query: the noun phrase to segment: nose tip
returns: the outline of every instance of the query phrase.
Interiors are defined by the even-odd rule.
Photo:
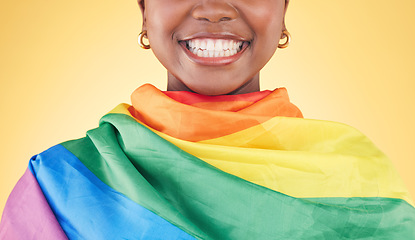
[[[225,1],[207,0],[198,5],[192,10],[192,17],[198,20],[203,20],[211,22],[229,21],[237,18],[239,15],[238,11],[231,5]]]

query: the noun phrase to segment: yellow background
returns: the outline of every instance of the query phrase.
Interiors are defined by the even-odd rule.
[[[0,137],[0,211],[2,211],[8,195],[19,178],[24,172],[31,156],[63,141],[84,136],[86,130],[96,127],[100,117],[121,102],[129,102],[129,95],[137,87],[146,82],[152,83],[161,89],[165,89],[166,72],[150,52],[140,49],[136,42],[141,19],[136,1],[100,0],[80,0],[64,1],[38,0],[2,1],[0,5]],[[415,28],[414,1],[358,0],[341,1],[335,0],[292,0],[288,10],[286,22],[293,39],[289,48],[278,51],[263,71],[261,77],[263,90],[283,86],[287,87],[292,101],[302,110],[305,117],[343,122],[356,127],[372,139],[392,160],[414,197],[415,193],[415,117],[414,109],[415,99]]]

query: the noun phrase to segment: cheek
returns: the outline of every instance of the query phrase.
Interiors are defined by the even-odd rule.
[[[175,35],[185,23],[189,21],[190,16],[189,14],[193,8],[194,4],[194,1],[188,0],[149,0],[146,9],[146,21],[147,32],[150,44],[155,55],[162,64],[168,69],[174,64],[175,65],[181,64],[177,62],[178,47],[177,49],[177,36]]]
[[[248,23],[253,30],[256,38],[263,44],[268,43],[266,44],[277,45],[282,31],[282,25],[285,2],[284,0],[257,0],[255,1],[249,1],[252,3],[246,5],[242,12],[246,22]]]
[[[259,64],[265,65],[273,55],[277,49],[280,38],[282,31],[283,14],[285,1],[267,0],[259,0],[258,2],[266,2],[269,4],[260,4],[255,8],[251,8],[249,20],[249,23],[255,34],[255,42],[253,45],[254,50],[253,52],[257,54],[257,58],[261,60]]]
[[[146,16],[148,35],[155,35],[156,33],[164,37],[168,37],[170,40],[174,37],[173,34],[190,16],[189,14],[191,11],[194,4],[192,1],[174,0],[148,0],[148,6],[146,6]]]
[[[176,53],[174,51],[176,42],[174,36],[175,31],[177,28],[186,17],[186,6],[183,6],[183,1],[171,0],[166,5],[166,1],[160,0],[151,0],[146,8],[146,21],[147,33],[152,50],[155,55],[162,64],[167,68],[175,58],[173,57]]]
[[[174,29],[175,24],[177,24],[177,21],[175,21],[175,18],[171,18],[172,13],[169,9],[164,6],[160,6],[155,3],[149,5],[146,10],[146,20],[147,34],[149,38],[150,44],[153,45],[158,44],[159,39],[168,39],[168,36],[172,34],[172,30]],[[154,2],[159,2],[158,0]]]

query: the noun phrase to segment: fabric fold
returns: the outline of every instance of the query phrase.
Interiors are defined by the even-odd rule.
[[[291,103],[285,88],[235,96],[204,96],[187,92],[163,92],[150,85],[144,85],[132,94],[132,105],[121,104],[101,118],[98,128],[90,130],[84,138],[65,142],[33,157],[29,164],[29,168],[9,199],[0,227],[0,236],[7,239],[18,233],[23,237],[42,233],[45,239],[66,239],[272,239],[415,239],[415,209],[409,194],[387,157],[366,137],[354,128],[338,123],[303,118],[297,107]],[[37,189],[33,202],[28,201],[28,193],[30,188]],[[45,220],[42,224],[34,222],[38,215]],[[32,206],[42,206],[33,211]],[[26,211],[32,215],[25,216]]]
[[[189,141],[199,141],[219,137],[236,132],[262,123],[276,116],[297,117],[302,117],[300,110],[290,102],[285,89],[277,89],[271,93],[265,94],[260,92],[261,99],[255,98],[250,94],[243,96],[238,95],[224,96],[204,96],[197,99],[185,100],[198,97],[195,93],[183,92],[174,93],[174,95],[183,95],[182,98],[177,97],[173,99],[169,97],[172,93],[165,94],[151,85],[147,84],[137,89],[131,96],[132,104],[130,108],[131,114],[137,119],[153,129],[157,130],[177,138]],[[191,105],[176,101],[183,98],[183,102],[192,103]],[[196,107],[202,103],[206,103],[204,108]],[[223,108],[232,109],[232,111],[223,111]],[[241,106],[241,102],[249,103]],[[218,98],[219,98],[222,104],[218,104]],[[246,101],[241,100],[246,96]]]
[[[9,197],[2,216],[2,220],[0,226],[0,239],[14,239],[18,240],[29,239],[60,240],[68,239],[54,215],[36,179],[28,169],[24,174],[16,185]]]

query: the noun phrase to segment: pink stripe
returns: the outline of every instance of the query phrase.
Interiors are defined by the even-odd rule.
[[[55,240],[68,239],[61,228],[47,202],[36,180],[30,171],[27,169],[25,173],[14,188],[6,204],[0,225],[0,239],[30,239]]]

